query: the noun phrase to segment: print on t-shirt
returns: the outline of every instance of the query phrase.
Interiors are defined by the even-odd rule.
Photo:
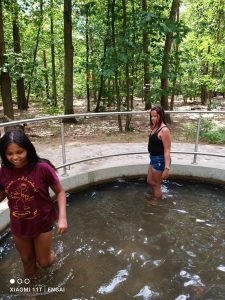
[[[10,182],[6,187],[6,193],[11,201],[11,215],[16,218],[19,219],[32,219],[36,218],[39,214],[38,208],[33,205],[35,201],[34,200],[34,196],[37,191],[37,190],[33,181],[31,181],[28,177],[22,176],[13,181]]]

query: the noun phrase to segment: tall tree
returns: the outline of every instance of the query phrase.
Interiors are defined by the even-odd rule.
[[[39,21],[37,34],[36,38],[36,42],[34,51],[33,56],[33,62],[30,74],[30,77],[28,85],[27,102],[28,104],[29,102],[29,101],[31,89],[32,82],[33,78],[33,74],[35,69],[35,65],[37,56],[38,47],[39,43],[39,39],[41,31],[41,29],[43,21],[43,0],[40,0],[39,5],[40,3],[40,17]]]
[[[46,95],[47,99],[50,99],[49,88],[49,82],[48,73],[47,60],[46,55],[46,51],[44,48],[43,52],[43,56],[44,70],[45,84],[46,90],[45,88],[46,92]]]
[[[54,5],[53,0],[51,0],[50,6],[51,4],[51,10],[50,15],[51,13],[50,20],[50,24],[51,30],[50,28],[51,34],[51,53],[52,71],[52,101],[54,106],[57,106],[57,95],[56,78],[56,72],[55,55],[55,46],[54,29],[54,18],[53,9]]]
[[[163,54],[162,68],[161,75],[161,88],[162,92],[161,99],[161,103],[162,107],[167,111],[169,107],[168,102],[168,86],[169,88],[168,80],[169,68],[170,58],[170,54],[172,45],[173,37],[173,32],[171,28],[170,30],[166,35],[165,44]],[[169,20],[171,24],[174,24],[176,19],[176,14],[178,10],[179,4],[179,0],[173,0],[170,12]]]
[[[74,114],[73,103],[73,53],[72,32],[72,7],[71,0],[64,0],[64,50],[65,54],[64,65],[64,113],[67,114]],[[76,122],[75,118],[70,118],[65,120],[65,122]]]
[[[112,0],[111,10],[111,14],[112,20],[111,19],[112,33],[112,43],[114,55],[115,65],[115,86],[117,101],[117,111],[120,112],[121,110],[121,99],[119,85],[119,80],[118,75],[119,77],[118,70],[118,57],[116,45],[116,41],[115,26],[115,0]],[[121,133],[123,129],[122,126],[122,122],[121,117],[122,116],[118,115],[118,124],[119,130]]]
[[[14,44],[15,60],[15,65],[17,66],[19,74],[16,76],[20,77],[16,79],[17,99],[17,101],[18,109],[25,110],[27,110],[28,106],[28,105],[25,94],[25,90],[23,73],[24,73],[23,69],[23,65],[19,62],[19,58],[21,58],[21,50],[20,35],[20,31],[18,23],[19,18],[18,9],[19,11],[17,0],[13,0],[13,15],[12,19],[13,27],[13,40]]]
[[[145,109],[149,109],[151,107],[150,96],[150,76],[149,71],[150,73],[149,60],[149,48],[148,50],[149,44],[149,38],[148,33],[147,26],[148,25],[144,24],[142,35],[143,41],[143,47],[144,61],[144,65],[143,92],[143,98],[145,105]],[[147,14],[148,10],[147,4],[147,0],[142,0],[142,9],[144,14]]]
[[[127,15],[126,4],[126,0],[122,0],[123,18],[122,28],[124,44],[124,54],[126,59],[125,66],[125,81],[126,99],[126,108],[128,112],[130,109],[130,68],[128,54],[127,45],[128,43],[127,38],[128,38],[126,33],[127,29]],[[130,126],[131,116],[132,115],[127,115],[126,118],[125,131],[128,131]]]
[[[11,81],[8,69],[6,65],[7,64],[6,57],[5,41],[4,34],[3,12],[2,4],[2,0],[0,0],[0,73],[0,78],[1,94],[3,103],[3,107],[4,115],[11,119],[14,119],[14,115],[12,98],[11,89]]]
[[[178,37],[175,44],[175,64],[174,75],[172,91],[171,98],[170,106],[170,110],[173,110],[175,95],[177,91],[177,78],[179,67],[179,45],[180,41],[179,36],[179,31],[178,33]],[[177,12],[177,23],[179,23],[179,10],[180,6],[178,3]]]
[[[103,56],[101,62],[101,69],[100,82],[98,95],[97,104],[95,110],[97,112],[99,111],[102,95],[103,92],[104,78],[103,70],[105,66],[106,62],[106,52],[108,43],[108,39],[110,24],[110,11],[111,5],[110,0],[108,0],[107,3],[106,23],[106,31],[104,39],[103,52]]]

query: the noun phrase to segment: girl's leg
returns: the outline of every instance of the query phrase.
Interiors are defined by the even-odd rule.
[[[24,270],[24,275],[28,277],[32,277],[37,271],[36,260],[34,247],[33,240],[28,238],[22,238],[15,236],[13,236],[13,237],[15,244],[16,247],[19,253],[23,264]]]
[[[148,168],[148,172],[147,181],[151,186],[153,190],[153,193],[156,199],[161,199],[162,197],[161,184],[162,178],[162,174],[159,170],[159,172],[153,170],[151,166],[151,164]]]
[[[53,251],[52,250],[52,233],[50,230],[49,232],[45,232],[40,234],[35,238],[34,239],[34,246],[37,263],[42,267],[44,268],[48,267],[53,263],[55,259],[55,255]]]

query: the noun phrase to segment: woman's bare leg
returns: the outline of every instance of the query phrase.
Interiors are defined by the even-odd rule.
[[[34,248],[33,239],[26,238],[22,238],[15,236],[13,236],[13,237],[15,244],[16,247],[19,253],[23,264],[24,270],[24,275],[27,277],[32,277],[37,271],[36,261],[35,252]]]
[[[147,181],[149,183],[153,190],[154,197],[159,200],[162,199],[161,183],[162,179],[162,172],[158,172],[153,170],[151,166],[151,164],[148,168],[148,172]]]
[[[50,231],[48,232],[42,233],[37,236],[34,240],[34,246],[36,258],[37,261],[40,266],[41,267],[45,268],[50,266],[55,260],[55,255],[53,251],[52,250],[52,232]]]

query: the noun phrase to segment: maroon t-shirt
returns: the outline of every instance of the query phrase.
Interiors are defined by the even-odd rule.
[[[49,194],[49,187],[56,185],[59,181],[58,177],[54,169],[46,162],[38,162],[31,170],[31,166],[29,164],[21,168],[2,167],[0,170],[0,190],[4,190],[8,199],[8,204],[10,211],[10,225],[12,234],[19,237],[30,238],[36,237],[39,234],[48,230],[57,218],[57,214],[52,200]]]

